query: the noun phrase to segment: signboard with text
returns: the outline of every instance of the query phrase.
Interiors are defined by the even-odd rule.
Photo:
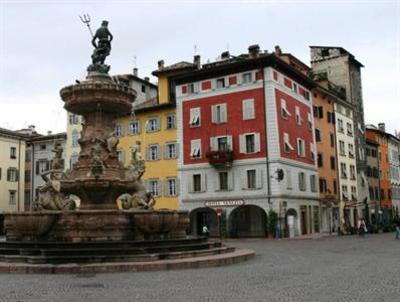
[[[222,200],[220,201],[207,201],[203,204],[207,207],[218,207],[216,208],[223,207],[233,207],[240,206],[245,204],[244,200]]]

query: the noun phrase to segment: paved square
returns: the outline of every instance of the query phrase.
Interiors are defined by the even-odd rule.
[[[257,256],[251,261],[230,266],[195,270],[88,275],[0,275],[0,301],[167,301],[181,302],[192,301],[325,301],[400,301],[400,241],[395,241],[392,234],[368,235],[363,239],[355,236],[326,238],[315,240],[265,240],[261,239],[229,240],[228,243],[235,246],[256,249]]]

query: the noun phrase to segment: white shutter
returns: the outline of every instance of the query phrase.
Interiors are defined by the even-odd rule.
[[[213,151],[217,150],[217,138],[212,136],[210,138],[210,150]]]
[[[175,158],[178,158],[179,156],[179,144],[177,143],[175,143]]]
[[[194,191],[193,186],[193,175],[191,175],[191,176],[187,178],[187,188],[188,192],[192,193]]]
[[[233,143],[232,136],[230,135],[228,136],[227,137],[227,143],[229,148],[227,149],[229,150],[233,150]]]
[[[253,99],[249,99],[247,100],[243,100],[242,105],[243,116],[243,120],[245,120],[254,119],[255,115],[254,106],[254,101]]]
[[[148,145],[146,148],[146,159],[149,160],[150,160],[151,156],[150,153],[150,148]]]
[[[163,189],[162,182],[161,180],[157,180],[158,192],[160,193],[157,195],[161,197],[163,194]]]
[[[260,152],[260,133],[256,133],[254,134],[255,142],[255,152]]]
[[[239,152],[242,153],[246,153],[246,144],[245,135],[241,134],[243,135],[239,135]]]
[[[201,191],[204,192],[207,190],[207,183],[206,174],[205,172],[201,172]]]
[[[234,186],[234,177],[233,172],[231,169],[230,172],[229,170],[227,174],[228,176],[228,190],[233,190]]]
[[[245,169],[243,169],[240,174],[241,182],[242,189],[248,189],[247,180],[247,170]]]
[[[176,179],[176,196],[179,196],[180,194],[180,181],[177,177]]]
[[[221,107],[220,106],[221,110],[220,108],[221,114],[221,122],[227,122],[227,104],[225,103],[220,105]]]
[[[159,160],[163,157],[161,155],[162,153],[162,147],[159,145],[157,145],[157,158],[156,156],[157,160]]]
[[[141,131],[141,125],[140,121],[137,121],[137,133],[139,134]]]
[[[262,170],[259,168],[257,168],[256,171],[256,188],[258,189],[262,188]]]
[[[169,194],[169,190],[168,186],[169,182],[168,179],[163,180],[165,181],[161,181],[163,187],[163,191],[165,196],[170,196]]]
[[[216,105],[212,105],[211,108],[211,119],[212,123],[216,123],[217,121],[217,107]]]
[[[164,144],[166,145],[163,145],[163,157],[164,159],[168,159],[169,158],[168,151],[169,151],[168,144]]]

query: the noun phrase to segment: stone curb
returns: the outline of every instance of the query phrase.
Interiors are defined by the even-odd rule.
[[[68,274],[91,273],[105,273],[128,272],[155,271],[168,270],[201,268],[214,267],[233,264],[245,261],[253,258],[255,254],[254,250],[246,249],[237,249],[233,252],[222,254],[183,259],[161,260],[150,262],[115,262],[88,264],[62,264],[58,265],[50,264],[38,264],[10,263],[0,262],[0,273],[37,274]]]

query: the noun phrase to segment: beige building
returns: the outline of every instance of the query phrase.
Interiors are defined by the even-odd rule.
[[[0,128],[0,213],[12,211],[24,211],[24,193],[25,189],[24,185],[25,171],[25,158],[26,140],[28,136],[20,133],[2,128]]]

